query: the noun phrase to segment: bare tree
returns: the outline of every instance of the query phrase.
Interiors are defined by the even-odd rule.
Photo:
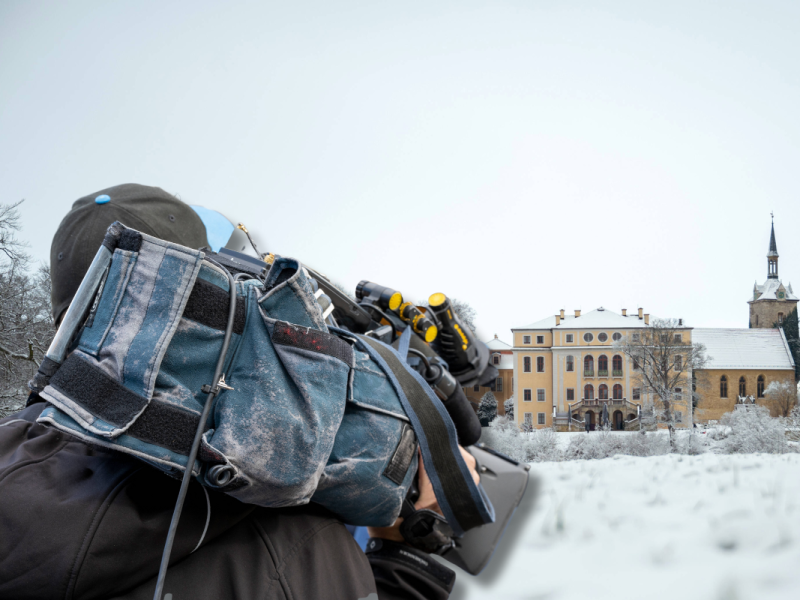
[[[617,348],[628,357],[633,367],[633,380],[639,385],[643,395],[647,395],[643,413],[668,426],[671,450],[676,451],[675,425],[682,417],[677,408],[684,408],[688,419],[691,414],[691,408],[694,391],[693,372],[704,368],[708,360],[703,344],[687,342],[688,332],[677,319],[655,319],[652,325],[631,333],[616,344]]]
[[[794,381],[772,381],[765,391],[765,396],[769,407],[771,411],[775,416],[788,417],[797,404],[797,387]]]
[[[36,372],[55,332],[51,314],[50,293],[50,274],[48,267],[41,267],[34,273],[29,272],[30,259],[25,250],[25,245],[17,239],[16,234],[20,229],[19,216],[17,209],[20,203],[9,205],[0,205],[0,418],[21,408],[28,394],[27,382]]]

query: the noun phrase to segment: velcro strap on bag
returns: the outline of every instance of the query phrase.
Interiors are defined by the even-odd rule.
[[[461,536],[465,531],[494,521],[494,509],[482,489],[474,483],[470,472],[459,451],[455,428],[447,412],[430,387],[418,373],[408,367],[398,352],[386,344],[364,336],[358,336],[364,350],[383,368],[396,391],[417,435],[426,469],[434,489],[438,504],[456,536]],[[411,329],[407,328],[403,335],[411,335]]]

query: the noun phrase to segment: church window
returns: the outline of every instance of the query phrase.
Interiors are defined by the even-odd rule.
[[[574,357],[570,355],[566,357],[566,371],[570,372],[574,371]]]
[[[527,372],[531,372],[531,357],[527,356],[523,358],[523,371],[527,373]]]
[[[727,398],[728,396],[728,392],[727,377],[723,375],[720,379],[720,397],[723,398]]]
[[[545,372],[545,361],[544,357],[537,357],[537,372],[541,373]]]
[[[588,343],[592,342],[594,338],[592,333],[586,332],[583,337],[584,341]]]
[[[759,375],[757,379],[757,394],[758,398],[763,398],[765,391],[765,379],[763,375]]]
[[[778,313],[778,324],[781,325],[783,324],[784,317],[784,313]]]
[[[606,342],[608,339],[607,333],[603,332],[598,335],[598,340],[601,342]]]
[[[759,319],[757,314],[755,317],[755,326],[758,327],[758,323]]]
[[[623,398],[623,390],[622,385],[619,384],[615,384],[613,388],[613,398],[618,400]]]
[[[587,384],[584,388],[584,399],[590,400],[594,399],[594,389],[592,385],[591,384]]]
[[[604,384],[603,384],[599,386],[598,394],[598,398],[601,399],[608,399],[608,386]]]
[[[739,396],[743,397],[747,395],[746,390],[746,380],[744,376],[742,376],[739,380]]]

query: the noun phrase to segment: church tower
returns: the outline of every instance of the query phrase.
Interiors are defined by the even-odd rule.
[[[787,288],[782,284],[778,274],[778,254],[773,219],[768,255],[768,273],[766,282],[762,285],[754,284],[753,297],[748,303],[750,307],[750,328],[772,328],[777,324],[781,324],[797,305],[798,299],[794,294],[790,283]]]

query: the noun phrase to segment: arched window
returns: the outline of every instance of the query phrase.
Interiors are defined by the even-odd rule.
[[[594,399],[594,389],[592,385],[591,384],[587,384],[584,388],[584,399],[588,399],[589,400]]]
[[[622,357],[619,355],[615,355],[612,360],[613,375],[618,376],[622,376],[623,364]]]
[[[594,361],[592,356],[586,356],[584,360],[584,366],[585,376],[594,376]]]
[[[778,324],[781,325],[783,324],[784,318],[784,313],[778,313]]]
[[[720,397],[723,398],[727,398],[728,396],[728,391],[727,378],[724,374],[720,379]]]
[[[574,371],[574,357],[570,355],[569,354],[566,358],[566,371],[570,372]]]
[[[619,384],[615,384],[613,388],[613,398],[616,399],[622,399],[623,397],[623,390],[622,385]]]
[[[739,396],[743,397],[747,395],[746,388],[746,380],[744,376],[742,376],[739,380]]]
[[[608,359],[606,355],[601,355],[598,359],[598,375],[602,376],[604,375],[608,376]]]
[[[757,398],[764,398],[765,386],[765,378],[763,375],[759,375],[757,379]]]
[[[602,383],[599,387],[598,394],[598,398],[601,399],[608,399],[608,386]]]

